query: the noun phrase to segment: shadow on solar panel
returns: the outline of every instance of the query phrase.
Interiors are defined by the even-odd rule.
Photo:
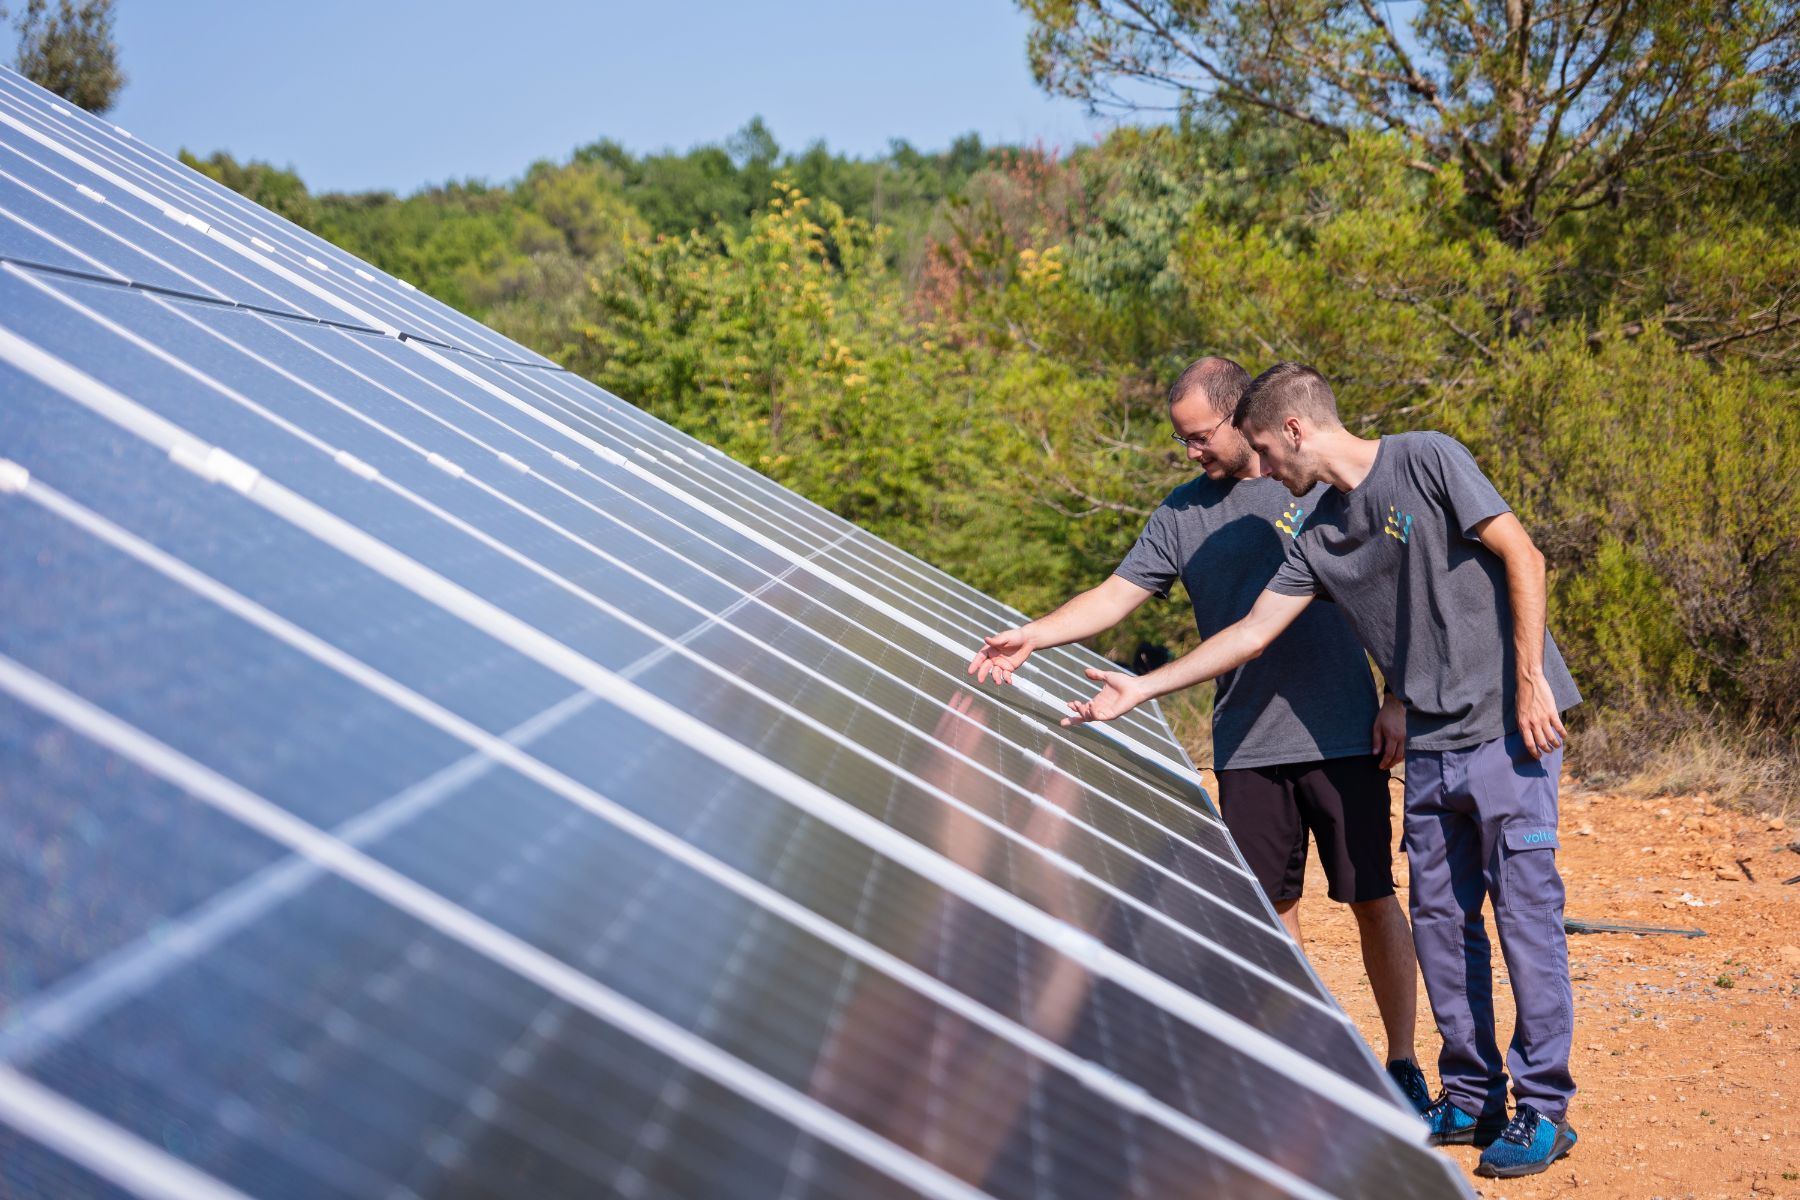
[[[6,73],[0,81],[0,760],[6,829],[0,1023],[0,1191],[9,1196],[589,1197],[593,1196],[1418,1197],[1462,1194],[1346,1018],[1285,939],[1167,729],[1150,717],[1114,730],[1061,731],[1041,698],[1086,664],[1072,652],[1043,656],[1035,692],[974,689],[961,669],[977,632],[1015,613]]]

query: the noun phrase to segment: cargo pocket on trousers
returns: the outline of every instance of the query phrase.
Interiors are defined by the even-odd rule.
[[[1498,915],[1504,912],[1523,912],[1561,907],[1564,901],[1564,890],[1556,862],[1556,850],[1561,846],[1555,825],[1520,822],[1506,827],[1502,832],[1504,847],[1502,854],[1501,881],[1503,892],[1496,907]]]
[[[1519,822],[1502,829],[1501,895],[1495,906],[1496,923],[1509,969],[1517,1011],[1518,1029],[1528,1046],[1544,1046],[1566,1037],[1574,1022],[1573,1001],[1563,923],[1564,888],[1556,862],[1559,840],[1555,826],[1538,822]]]

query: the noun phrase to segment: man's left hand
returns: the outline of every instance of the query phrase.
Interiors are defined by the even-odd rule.
[[[1406,720],[1404,703],[1396,696],[1389,692],[1385,697],[1372,728],[1372,753],[1378,756],[1380,770],[1390,770],[1404,757],[1406,736]]]
[[[1121,672],[1103,671],[1089,667],[1085,672],[1089,679],[1102,684],[1101,690],[1089,701],[1069,701],[1068,706],[1073,715],[1062,719],[1061,724],[1066,727],[1097,721],[1108,721],[1116,719],[1134,708],[1146,698],[1141,691],[1141,680],[1136,676]]]
[[[1521,679],[1518,686],[1517,709],[1519,730],[1526,748],[1534,758],[1540,758],[1562,746],[1566,735],[1549,682],[1541,675],[1533,679]]]

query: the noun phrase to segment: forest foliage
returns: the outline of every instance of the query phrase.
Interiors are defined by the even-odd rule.
[[[1349,425],[1368,434],[1439,428],[1466,441],[1520,514],[1551,562],[1553,624],[1596,715],[1700,710],[1782,732],[1800,725],[1800,387],[1800,136],[1791,120],[1737,91],[1731,139],[1709,138],[1704,155],[1616,156],[1617,143],[1600,137],[1534,192],[1497,156],[1495,177],[1460,160],[1459,139],[1521,135],[1464,112],[1462,128],[1275,120],[1259,102],[1188,95],[1169,123],[1129,125],[1076,150],[985,146],[972,136],[937,154],[896,142],[887,155],[857,160],[816,145],[786,153],[759,120],[719,145],[642,156],[601,140],[504,184],[451,182],[407,196],[312,194],[294,172],[216,155],[189,163],[853,520],[1029,612],[1040,612],[1110,572],[1160,498],[1191,470],[1168,435],[1162,392],[1191,357],[1225,353],[1255,372],[1282,358],[1311,362],[1334,382]],[[1180,600],[1149,606],[1100,648],[1127,659],[1142,640],[1180,651],[1195,640]],[[1061,15],[1107,5],[1049,4],[1035,53],[1054,56]],[[1597,204],[1578,186],[1589,168],[1607,174]],[[1060,79],[1075,89],[1094,64],[1062,63]]]

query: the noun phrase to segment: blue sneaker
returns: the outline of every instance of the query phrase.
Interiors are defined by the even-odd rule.
[[[1430,1108],[1432,1103],[1426,1079],[1416,1062],[1410,1059],[1389,1061],[1385,1070],[1401,1093],[1421,1116]]]
[[[1485,1146],[1494,1141],[1507,1126],[1503,1110],[1486,1112],[1480,1116],[1470,1114],[1451,1101],[1447,1093],[1443,1093],[1423,1111],[1422,1115],[1428,1127],[1430,1144],[1438,1146],[1455,1144]]]
[[[1528,1103],[1521,1103],[1498,1139],[1484,1150],[1475,1173],[1487,1178],[1513,1178],[1542,1172],[1571,1149],[1577,1140],[1576,1132],[1564,1121],[1550,1121]]]

